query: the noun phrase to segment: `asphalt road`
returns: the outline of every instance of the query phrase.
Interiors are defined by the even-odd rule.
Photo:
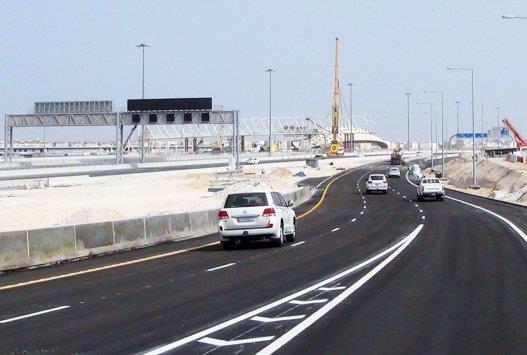
[[[135,251],[23,272],[0,275],[0,353],[139,353],[143,352],[216,353],[356,353],[360,354],[527,353],[527,242],[505,222],[488,212],[452,199],[441,202],[416,202],[415,189],[405,178],[391,179],[389,194],[364,195],[364,178],[369,172],[386,171],[386,166],[372,165],[347,172],[322,184],[326,191],[298,209],[299,229],[296,242],[277,249],[261,242],[231,251],[223,251],[213,235],[178,243],[170,243]],[[449,192],[449,196],[474,204],[501,215],[525,231],[526,209]],[[189,250],[174,254],[175,250]]]

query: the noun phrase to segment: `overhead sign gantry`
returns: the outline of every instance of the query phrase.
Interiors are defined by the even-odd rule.
[[[32,114],[10,114],[5,116],[4,149],[4,161],[12,157],[14,128],[37,127],[108,126],[113,126],[116,130],[116,162],[122,162],[123,154],[123,126],[152,125],[217,124],[215,125],[233,124],[238,120],[239,111],[218,111],[212,110],[212,98],[186,98],[184,99],[160,99],[128,100],[128,111],[122,112],[96,112],[97,108],[93,110],[87,109],[82,111],[81,107],[93,107],[109,108],[108,104],[96,105],[84,101],[68,102],[61,102],[35,103],[36,113]],[[144,152],[144,145],[141,150]]]

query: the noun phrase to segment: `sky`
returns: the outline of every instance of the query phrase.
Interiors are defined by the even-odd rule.
[[[273,67],[273,116],[329,116],[332,102],[334,38],[339,36],[341,48],[341,86],[345,100],[350,99],[347,83],[353,82],[353,114],[372,116],[370,128],[387,140],[406,140],[407,92],[411,93],[411,137],[413,141],[428,138],[430,126],[427,108],[416,101],[432,102],[435,115],[440,119],[440,95],[424,94],[422,90],[443,90],[445,97],[446,136],[455,133],[456,117],[454,101],[460,100],[460,125],[468,132],[471,117],[469,72],[446,71],[447,66],[471,67],[475,69],[475,95],[477,126],[481,128],[481,104],[487,128],[497,124],[496,106],[500,107],[501,117],[508,117],[527,136],[527,20],[502,20],[501,14],[527,15],[527,3],[523,0],[479,1],[453,0],[255,1],[145,1],[64,0],[56,1],[0,0],[0,115],[31,112],[34,101],[91,100],[114,100],[116,108],[125,108],[126,99],[141,97],[141,51],[135,46],[143,41],[152,47],[146,49],[145,94],[146,98],[212,96],[214,105],[222,105],[226,109],[239,109],[242,119],[268,116],[268,75],[264,70]],[[113,139],[114,129],[64,128],[47,131],[48,139],[61,140]],[[43,130],[21,129],[15,132],[15,139],[40,138]]]

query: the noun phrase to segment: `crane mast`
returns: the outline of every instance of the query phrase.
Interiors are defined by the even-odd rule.
[[[334,90],[333,94],[332,115],[332,141],[330,147],[330,155],[337,155],[339,151],[340,145],[338,138],[339,130],[340,108],[340,94],[339,71],[339,38],[335,38],[335,53],[334,76]]]

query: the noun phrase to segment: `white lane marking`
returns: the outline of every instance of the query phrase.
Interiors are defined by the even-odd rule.
[[[333,229],[332,228],[331,232],[334,232],[339,230],[341,228],[338,227]]]
[[[253,338],[234,340],[226,341],[224,340],[206,337],[199,340],[199,342],[220,347],[226,346],[230,346],[253,343],[269,341],[275,338],[275,336],[268,336],[266,337]]]
[[[292,316],[278,317],[273,318],[257,316],[251,318],[251,320],[266,323],[280,322],[285,321],[302,319],[305,318],[305,315],[296,315]]]
[[[356,220],[356,218],[354,218],[350,221],[353,222],[357,221]]]
[[[421,209],[418,211],[421,213],[423,213],[423,210]]]
[[[1,324],[7,323],[19,320],[36,316],[52,312],[57,311],[71,307],[68,305],[64,305],[66,306],[62,306],[37,312],[32,313],[7,319],[0,321],[0,325]]]
[[[371,264],[389,254],[394,250],[401,246],[413,234],[410,234],[395,244],[390,247],[366,260],[327,279],[319,282],[304,289],[266,305],[249,312],[236,317],[186,337],[164,345],[146,352],[144,354],[155,355],[165,353],[215,332],[236,324],[264,312],[277,307],[319,288],[330,284]],[[412,233],[421,229],[423,225],[421,224]]]
[[[361,215],[365,212],[361,211],[360,214]]]
[[[502,221],[510,227],[526,242],[527,242],[527,235],[518,227],[512,222],[506,218],[492,211],[471,203],[461,200],[448,196],[444,196],[447,198],[460,203],[467,205],[486,212]]]
[[[321,287],[317,290],[326,291],[331,291],[342,290],[346,288],[345,286],[336,286],[332,287]]]
[[[399,255],[416,237],[420,232],[423,226],[421,223],[407,238],[403,239],[406,241],[384,260],[351,286],[318,310],[280,337],[256,354],[272,354],[283,346],[322,317],[347,298],[383,269],[387,265]]]
[[[415,207],[418,207],[418,204],[415,204]]]
[[[235,265],[237,263],[230,263],[216,267],[205,270],[208,272],[214,271],[225,268]]]
[[[366,209],[366,206],[363,206],[363,209]]]
[[[300,245],[306,243],[306,241],[302,241],[292,244],[291,245],[292,247]]]
[[[400,195],[400,192],[395,192],[399,195]]]
[[[317,304],[321,303],[325,303],[329,300],[327,299],[313,299],[311,300],[304,300],[306,301],[300,300],[292,300],[288,303],[292,304],[301,305]]]
[[[423,221],[425,218],[425,216],[422,216]]]
[[[403,197],[405,200],[407,198],[404,194]]]

